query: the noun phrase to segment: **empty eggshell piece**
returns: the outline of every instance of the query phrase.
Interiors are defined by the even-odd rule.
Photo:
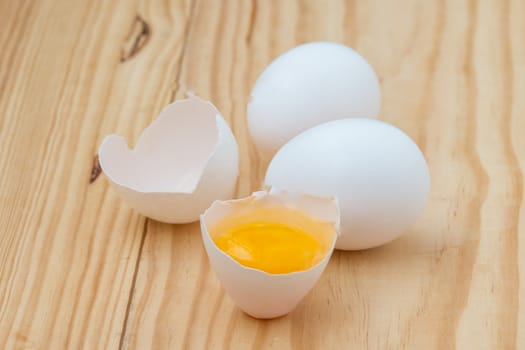
[[[321,195],[336,195],[341,207],[341,233],[335,249],[352,250],[372,248],[386,243],[396,238],[415,222],[426,205],[430,184],[429,170],[423,154],[415,143],[400,129],[379,120],[359,118],[353,118],[333,121],[319,125],[300,134],[287,143],[275,156],[268,167],[265,179],[265,184],[292,191]]]
[[[141,214],[159,221],[171,223],[185,223],[198,220],[200,214],[204,212],[214,200],[232,198],[238,174],[238,148],[237,143],[228,125],[213,104],[192,96],[188,99],[175,102],[164,108],[156,120],[143,131],[133,150],[129,149],[124,138],[116,135],[106,136],[99,149],[99,159],[101,167],[115,190],[127,203]]]
[[[303,131],[316,125],[336,119],[357,117],[376,118],[379,114],[381,102],[380,84],[376,75],[369,63],[358,53],[345,45],[331,42],[312,42],[295,47],[275,59],[262,73],[252,89],[250,101],[247,108],[247,118],[249,131],[254,142],[261,153],[266,156],[271,156],[289,140]]]
[[[317,281],[325,267],[333,251],[339,230],[339,209],[337,200],[333,197],[320,197],[302,194],[297,194],[272,189],[268,192],[264,191],[254,193],[250,196],[242,199],[226,201],[216,201],[201,217],[201,228],[204,245],[212,267],[226,291],[236,304],[246,313],[256,318],[273,318],[285,315],[295,308]],[[231,215],[238,215],[241,219],[243,211],[267,207],[293,209],[305,214],[310,218],[323,227],[329,227],[328,233],[322,237],[326,244],[325,256],[318,264],[306,270],[283,274],[273,274],[257,269],[244,266],[219,249],[211,236],[212,228],[223,219]],[[280,210],[275,210],[268,216],[264,216],[265,220],[287,223],[289,216],[279,214]]]

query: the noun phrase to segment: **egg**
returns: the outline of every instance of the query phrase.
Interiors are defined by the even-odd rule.
[[[237,200],[217,201],[201,216],[201,231],[204,244],[211,266],[227,293],[244,312],[256,318],[273,318],[285,315],[295,308],[314,285],[325,268],[333,251],[339,231],[339,206],[335,197],[325,197],[294,193],[277,189],[255,192],[251,196]]]
[[[191,96],[189,99],[177,101],[164,108],[158,117],[142,133],[134,149],[130,150],[124,138],[117,135],[107,136],[103,141],[98,152],[101,168],[120,197],[141,214],[156,220],[169,223],[185,223],[199,220],[200,214],[216,200],[232,198],[239,171],[239,162],[238,145],[228,125],[212,103]]]
[[[379,115],[381,102],[380,85],[377,77],[369,63],[354,50],[341,44],[329,42],[311,42],[291,49],[275,59],[262,73],[255,83],[247,109],[247,122],[251,137],[262,155],[269,158],[282,146],[293,137],[305,130],[322,123],[337,119],[354,117],[375,118]]]
[[[335,195],[339,199],[341,210],[341,234],[336,245],[336,249],[347,250],[365,249],[379,246],[393,240],[410,227],[417,219],[426,205],[430,184],[429,170],[423,154],[415,143],[400,129],[379,120],[360,118],[351,118],[333,121],[316,126],[298,135],[283,146],[271,161],[265,176],[265,184],[286,190],[317,195]]]

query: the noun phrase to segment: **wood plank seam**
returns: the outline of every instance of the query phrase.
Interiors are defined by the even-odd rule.
[[[147,227],[149,219],[145,218],[142,233],[141,240],[137,257],[135,264],[132,280],[129,292],[128,302],[127,302],[123,325],[121,335],[119,342],[119,350],[123,349],[125,340],[129,316],[133,299],[133,295],[135,290],[136,282],[142,255],[143,251],[144,244],[147,233]]]

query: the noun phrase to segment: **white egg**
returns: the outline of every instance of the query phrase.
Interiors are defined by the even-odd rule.
[[[334,195],[338,197],[341,209],[341,234],[336,245],[336,249],[351,250],[372,248],[388,242],[396,238],[414,223],[426,205],[430,183],[429,171],[423,155],[419,148],[404,132],[393,126],[375,119],[353,118],[333,121],[319,125],[304,132],[292,139],[275,155],[268,168],[265,179],[266,184],[291,191],[310,193],[316,195]]]
[[[328,42],[313,42],[298,46],[286,52],[274,60],[259,77],[253,88],[247,110],[248,129],[254,142],[263,155],[271,156],[283,145],[292,138],[303,131],[321,123],[337,119],[359,117],[374,118],[378,116],[381,102],[380,87],[377,76],[364,58],[351,48],[340,44]]]
[[[167,106],[153,123],[143,131],[134,150],[129,150],[124,138],[116,135],[106,136],[99,149],[99,160],[102,169],[119,195],[132,207],[142,214],[156,220],[171,223],[184,223],[198,220],[200,215],[214,201],[220,199],[229,199],[233,195],[239,170],[237,143],[228,125],[213,104],[192,96],[188,99],[175,102]]]
[[[242,310],[253,317],[266,319],[283,316],[292,311],[311,289],[322,274],[332,254],[339,231],[339,207],[336,197],[321,197],[295,193],[291,193],[281,190],[272,189],[268,192],[255,192],[250,196],[242,199],[214,202],[201,217],[201,231],[204,245],[212,267],[227,293]],[[249,210],[265,208],[270,207],[278,209],[270,213],[264,211],[264,217],[256,220],[265,220],[286,223],[291,220],[295,226],[307,225],[306,229],[312,229],[311,223],[304,222],[304,217],[290,217],[289,209],[298,210],[322,226],[329,225],[331,230],[323,232],[310,232],[326,245],[326,249],[323,259],[317,264],[306,270],[280,274],[273,274],[254,268],[243,266],[215,245],[211,228],[227,216],[238,215],[239,220],[242,220],[242,214]],[[279,209],[283,210],[281,215]]]

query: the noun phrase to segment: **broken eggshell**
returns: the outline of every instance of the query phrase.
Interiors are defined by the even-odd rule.
[[[215,200],[232,198],[239,170],[238,161],[238,145],[228,125],[212,103],[191,96],[189,99],[177,101],[164,108],[156,120],[144,130],[136,144],[135,149],[130,150],[124,138],[117,135],[109,135],[103,141],[99,150],[99,160],[102,169],[117,192],[129,205],[143,215],[159,221],[171,223],[185,223],[198,220],[200,215]]]
[[[325,268],[334,249],[335,243],[339,233],[339,206],[336,197],[320,197],[271,189],[269,192],[264,191],[256,192],[250,196],[242,199],[225,201],[215,201],[212,205],[201,217],[201,229],[204,245],[212,267],[227,292],[236,304],[245,312],[253,317],[265,319],[280,317],[287,314],[294,309],[314,285]],[[331,224],[330,237],[326,237],[327,247],[324,258],[316,265],[306,270],[283,274],[273,274],[257,269],[244,266],[217,247],[210,232],[214,226],[226,217],[254,208],[254,206],[266,206],[292,209],[304,214],[321,225]],[[281,217],[264,217],[268,221],[286,222]]]

